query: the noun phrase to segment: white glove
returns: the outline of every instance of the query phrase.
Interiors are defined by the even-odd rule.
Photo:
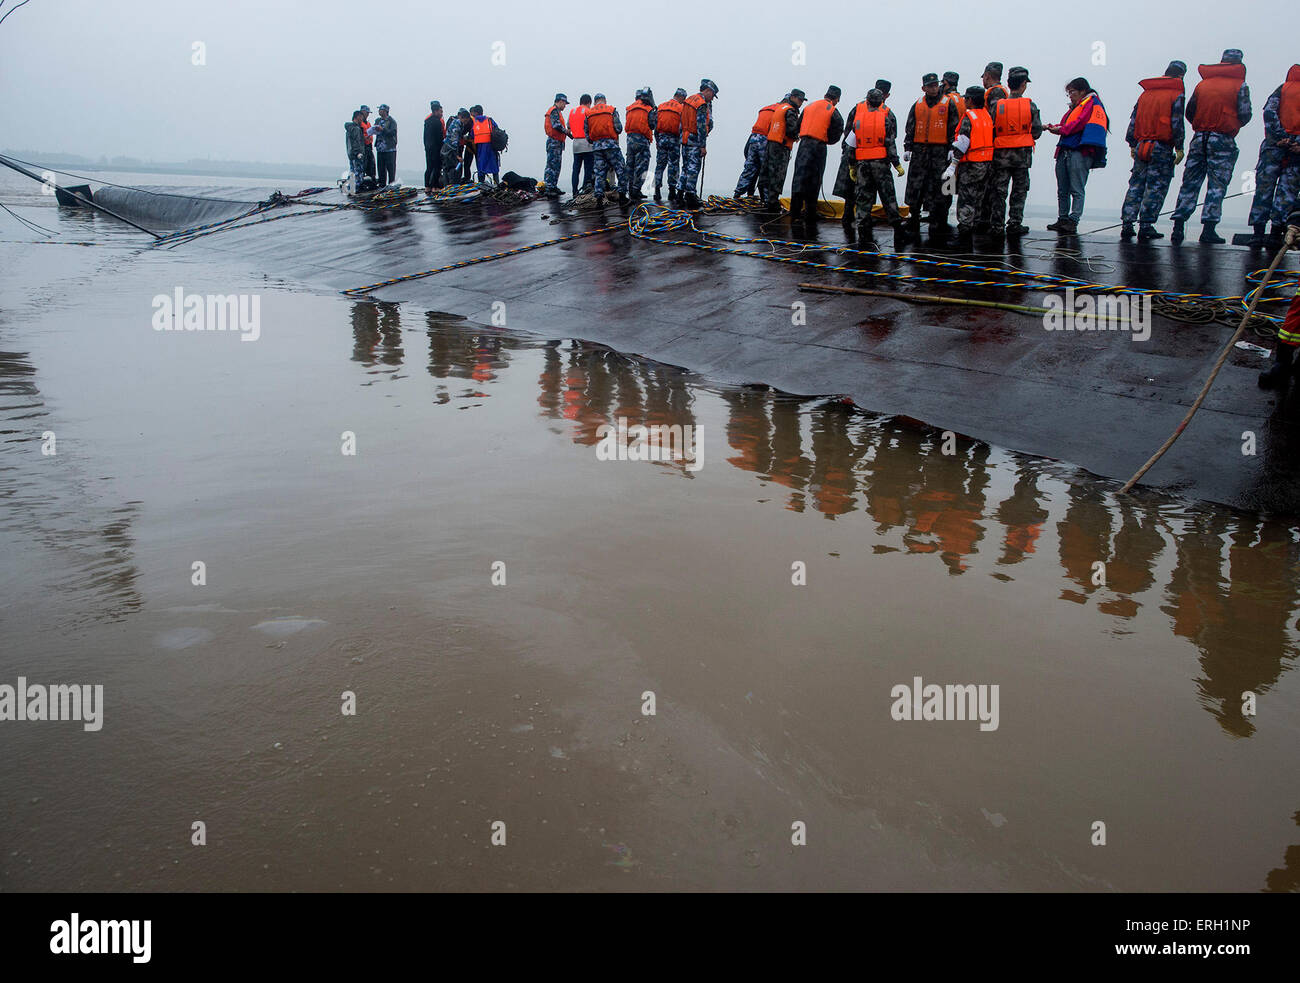
[[[912,151],[904,151],[903,156],[903,161],[909,163],[911,159],[912,155]]]
[[[950,181],[955,177],[956,169],[956,163],[950,163],[949,165],[943,173],[941,177],[943,181]]]

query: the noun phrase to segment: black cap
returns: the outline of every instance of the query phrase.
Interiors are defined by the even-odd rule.
[[[1014,66],[1009,70],[1007,78],[1008,82],[1014,87],[1018,86],[1022,82],[1031,82],[1027,68],[1020,66]]]
[[[1000,62],[991,62],[986,65],[985,73],[994,75],[996,78],[1001,79],[1003,70],[1003,64]]]
[[[835,85],[830,85],[827,90],[825,98],[830,99],[838,99],[841,95],[841,89]]]
[[[680,87],[675,90],[674,94],[674,98],[679,100],[683,100],[687,98],[687,93],[685,89]]]
[[[866,94],[866,100],[870,106],[878,106],[884,103],[884,93],[878,88],[873,88]]]
[[[795,88],[790,91],[789,96],[791,98],[798,98],[802,100],[806,100],[806,93],[801,89]]]
[[[874,88],[878,89],[884,96],[888,96],[891,93],[892,85],[890,81],[883,79],[878,79],[875,83]]]
[[[569,101],[567,97],[564,93],[556,93],[554,101],[556,102],[563,101],[566,103]]]
[[[984,93],[983,87],[978,85],[971,85],[965,91],[965,97],[970,100],[973,96],[977,96],[982,100]]]
[[[939,78],[937,74],[932,72],[929,72],[922,76],[922,84],[923,86],[931,84],[938,84]]]
[[[441,109],[442,107],[440,101],[436,100],[432,100],[430,103],[430,109]]]
[[[706,88],[712,89],[715,99],[718,95],[719,89],[716,83],[709,79],[706,78],[701,80],[700,87],[701,92]]]
[[[954,71],[945,71],[942,77],[944,82],[955,86],[959,81],[959,74]]]
[[[1172,60],[1169,64],[1165,71],[1165,75],[1171,77],[1176,77],[1181,78],[1185,76],[1187,69],[1186,63],[1180,60]]]

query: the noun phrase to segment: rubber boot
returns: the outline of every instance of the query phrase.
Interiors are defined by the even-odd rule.
[[[1158,231],[1153,224],[1147,223],[1142,223],[1139,228],[1138,237],[1139,241],[1148,241],[1163,238],[1163,234]]]
[[[804,200],[806,215],[805,225],[811,229],[815,230],[819,220],[818,207],[818,198],[813,196],[806,196]]]
[[[1274,223],[1269,234],[1264,238],[1264,245],[1272,250],[1280,249],[1285,239],[1285,226],[1280,224]]]
[[[693,211],[698,210],[700,206],[700,200],[693,191],[687,191],[683,195],[686,209]]]
[[[906,228],[904,222],[900,221],[893,224],[894,238],[894,250],[899,251],[908,244],[908,238]]]
[[[1185,237],[1185,220],[1179,219],[1175,219],[1173,223],[1173,228],[1170,237],[1171,243],[1176,244],[1183,242]]]
[[[920,216],[912,216],[907,221],[907,235],[909,240],[916,243],[921,243]]]
[[[878,243],[874,239],[874,223],[870,220],[859,223],[858,228],[858,245],[860,249],[879,249]]]
[[[661,204],[663,203],[661,191],[661,187],[657,184],[654,190],[653,199],[656,204]]]
[[[1209,244],[1223,244],[1226,240],[1219,236],[1215,230],[1217,222],[1208,222],[1203,222],[1203,230],[1199,238],[1199,242]]]
[[[1253,247],[1258,247],[1266,245],[1266,235],[1267,223],[1256,223],[1253,227],[1253,233],[1247,241],[1247,245]]]
[[[804,218],[804,195],[792,192],[790,202],[789,214],[791,219],[792,224],[797,224],[802,225]]]
[[[1135,238],[1135,230],[1132,222],[1125,221],[1122,225],[1120,236],[1121,241],[1129,241]]]
[[[1295,346],[1278,342],[1274,355],[1274,361],[1271,367],[1260,374],[1258,383],[1261,388],[1268,389],[1283,388],[1292,374]]]

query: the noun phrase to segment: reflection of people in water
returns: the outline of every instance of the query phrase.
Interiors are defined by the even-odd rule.
[[[1129,618],[1135,615],[1140,605],[1134,596],[1145,592],[1154,584],[1154,562],[1163,550],[1165,541],[1156,525],[1157,507],[1138,504],[1128,496],[1121,496],[1115,501],[1120,513],[1120,528],[1114,537],[1113,552],[1106,564],[1106,585],[1110,591],[1120,596],[1101,602],[1098,609],[1107,614]]]
[[[354,336],[353,360],[368,365],[384,364],[395,366],[401,365],[403,360],[400,313],[399,305],[387,302],[357,301],[352,306],[351,319]]]
[[[984,491],[989,482],[987,465],[988,445],[970,441],[954,455],[943,454],[938,440],[932,440],[924,459],[922,475],[923,485],[913,497],[914,520],[903,540],[910,553],[938,553],[952,575],[960,575],[968,569],[964,558],[974,553],[984,531],[982,523],[985,502]]]
[[[757,387],[742,387],[723,391],[722,398],[730,406],[726,434],[727,444],[737,453],[726,460],[734,467],[752,473],[766,480],[771,474],[773,456],[771,438],[771,423],[767,413],[771,402],[770,394],[764,389]]]
[[[1068,579],[1072,581],[1088,596],[1102,586],[1095,583],[1095,562],[1105,563],[1110,558],[1110,540],[1112,531],[1111,512],[1103,491],[1091,482],[1071,482],[1068,487],[1069,504],[1065,516],[1057,525],[1058,548],[1061,565]]]
[[[1035,546],[1049,513],[1040,503],[1037,482],[1039,472],[1033,461],[1016,457],[1014,466],[1017,472],[1017,481],[1009,497],[1000,504],[994,516],[1004,525],[1003,554],[997,562],[1001,565],[1012,565],[1020,562],[1035,551]]]
[[[803,403],[797,398],[778,393],[772,393],[772,448],[773,458],[771,476],[773,482],[792,489],[786,508],[792,511],[803,512],[805,503],[804,490],[812,470],[812,462],[803,454],[802,441]]]
[[[1266,876],[1266,891],[1276,893],[1291,893],[1300,892],[1300,845],[1291,845],[1286,848],[1284,859],[1284,866],[1270,871]],[[1300,811],[1293,816],[1296,825],[1300,826]]]
[[[812,501],[815,509],[830,519],[856,510],[857,484],[856,465],[870,447],[869,439],[855,440],[851,430],[863,430],[863,417],[846,404],[836,401],[819,406],[812,414],[812,438],[811,442],[813,470],[811,476]]]
[[[898,420],[886,419],[876,424],[878,435],[874,442],[874,454],[866,470],[865,498],[868,511],[875,521],[877,534],[882,534],[891,529],[903,527],[906,523],[910,498],[914,488],[920,484],[919,476],[924,458],[921,450],[922,434],[918,428]]]

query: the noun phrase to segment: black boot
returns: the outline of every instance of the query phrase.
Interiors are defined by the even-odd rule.
[[[1183,242],[1185,237],[1184,225],[1186,220],[1179,219],[1175,219],[1173,223],[1173,228],[1170,237],[1171,243],[1176,244]]]
[[[969,227],[959,227],[956,243],[957,251],[970,253],[974,251],[973,238],[973,230]]]
[[[1135,236],[1135,230],[1132,222],[1125,221],[1122,225],[1120,236],[1121,241],[1127,241],[1132,240]]]
[[[660,186],[655,186],[654,194],[653,199],[656,204],[662,204],[663,201]]]
[[[789,214],[791,218],[792,223],[802,224],[804,219],[804,195],[792,192],[790,200]]]
[[[1199,242],[1210,244],[1223,244],[1226,240],[1219,236],[1215,230],[1217,222],[1204,221],[1203,224],[1203,230],[1199,238]]]
[[[686,208],[693,211],[699,209],[700,205],[700,200],[693,191],[686,191],[683,196]]]
[[[1141,241],[1148,241],[1163,238],[1163,234],[1156,229],[1153,224],[1141,223],[1138,233],[1138,239]]]
[[[1253,227],[1253,233],[1247,241],[1247,246],[1258,247],[1266,245],[1266,235],[1267,223],[1256,223]]]
[[[894,238],[894,250],[899,251],[907,245],[908,239],[905,225],[901,220],[893,224]]]
[[[1285,239],[1285,226],[1274,223],[1269,234],[1264,238],[1264,245],[1271,249],[1280,249]]]
[[[858,244],[860,249],[866,250],[879,248],[878,244],[874,239],[874,223],[869,219],[858,224]],[[896,238],[895,249],[898,245]]]
[[[1295,346],[1285,344],[1279,341],[1274,354],[1274,361],[1271,367],[1260,374],[1258,381],[1259,387],[1267,389],[1284,388],[1293,371],[1293,363],[1295,351]]]

